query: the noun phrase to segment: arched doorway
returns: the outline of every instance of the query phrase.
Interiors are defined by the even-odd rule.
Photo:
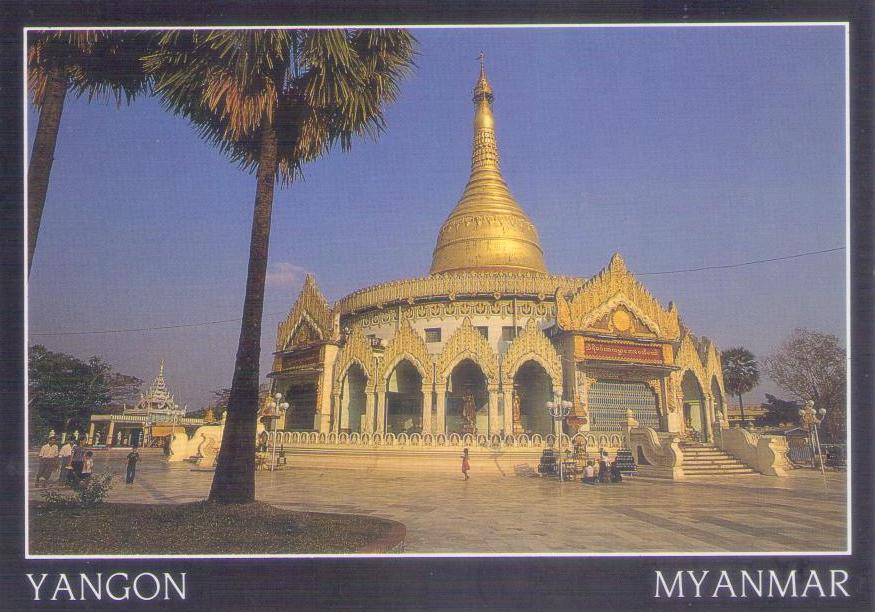
[[[683,415],[686,432],[696,434],[704,441],[708,436],[707,413],[705,405],[704,396],[701,386],[695,375],[689,370],[684,373],[681,386],[683,397]]]
[[[357,432],[361,433],[364,429],[363,425],[366,411],[366,393],[367,377],[361,366],[357,363],[353,363],[347,370],[341,387],[340,406],[340,416],[339,431],[348,433]]]
[[[711,386],[711,394],[713,399],[714,421],[718,420],[718,415],[724,411],[724,402],[721,390],[718,382],[716,376],[712,377]]]
[[[395,434],[406,433],[420,433],[422,426],[422,377],[416,367],[407,360],[401,360],[387,379],[386,408],[386,432]]]
[[[551,379],[541,364],[533,360],[529,360],[520,367],[514,376],[514,390],[519,400],[519,422],[515,413],[514,418],[514,433],[540,434],[545,435],[553,433],[552,418],[547,411],[546,402],[553,400],[553,387]],[[517,403],[515,399],[513,404]]]
[[[488,394],[485,375],[479,366],[469,359],[465,359],[455,366],[450,375],[447,392],[446,417],[446,428],[448,433],[486,433],[488,429]]]

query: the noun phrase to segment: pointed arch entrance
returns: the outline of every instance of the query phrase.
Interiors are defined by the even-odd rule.
[[[446,405],[446,427],[447,433],[457,433],[461,435],[467,433],[484,433],[488,432],[489,408],[489,397],[486,377],[480,366],[470,359],[463,359],[452,369],[448,381]]]
[[[704,394],[700,382],[692,371],[688,370],[684,374],[681,383],[684,425],[687,432],[700,436],[703,440],[708,438],[708,422]]]
[[[346,433],[361,432],[366,431],[365,422],[367,393],[366,388],[368,380],[366,373],[358,363],[352,363],[347,369],[341,386],[340,399],[340,417],[339,430]]]
[[[548,373],[538,361],[531,359],[522,364],[517,370],[513,379],[513,427],[514,433],[522,433],[547,435],[553,432],[553,424],[552,419],[547,410],[546,403],[554,399],[554,392],[552,379]]]
[[[418,369],[408,359],[401,359],[389,375],[386,382],[386,432],[395,434],[406,433],[421,433],[422,429],[423,403],[423,379]]]

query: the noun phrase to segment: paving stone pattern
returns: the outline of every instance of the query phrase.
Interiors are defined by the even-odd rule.
[[[617,485],[585,486],[576,481],[563,483],[530,475],[479,473],[475,462],[468,482],[457,472],[398,472],[296,467],[257,473],[257,498],[281,507],[299,510],[373,515],[400,521],[408,527],[405,553],[506,553],[745,552],[842,551],[846,545],[845,500],[845,474],[832,472],[824,479],[814,470],[795,470],[785,480],[757,475],[722,476],[679,483],[632,477]],[[187,463],[167,464],[159,453],[146,450],[133,485],[124,485],[124,453],[119,451],[99,452],[94,473],[108,469],[120,475],[110,496],[111,502],[180,503],[206,498],[213,473],[194,469]],[[35,474],[35,456],[31,460],[31,479]],[[39,500],[39,492],[31,490],[31,497]]]

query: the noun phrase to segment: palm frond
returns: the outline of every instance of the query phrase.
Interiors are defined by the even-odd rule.
[[[326,153],[335,143],[348,150],[355,135],[377,136],[385,126],[382,108],[397,98],[399,80],[407,74],[411,65],[415,40],[404,30],[327,30],[173,31],[160,36],[155,49],[144,57],[144,65],[165,108],[189,118],[201,135],[246,170],[256,171],[259,151],[259,133],[268,124],[276,130],[278,149],[278,178],[285,184],[300,175],[301,165]]]

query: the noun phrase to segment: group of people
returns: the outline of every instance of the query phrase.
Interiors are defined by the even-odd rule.
[[[57,482],[68,484],[73,484],[90,478],[93,472],[93,451],[89,450],[84,439],[68,439],[59,449],[56,436],[51,436],[39,451],[39,464],[34,486],[39,486],[41,478],[46,485],[51,479],[56,469],[59,471]]]
[[[622,481],[622,474],[619,466],[616,461],[612,462],[606,450],[602,448],[599,453],[599,457],[597,467],[593,460],[588,460],[584,470],[582,483],[593,485],[600,483],[617,483]]]
[[[42,479],[46,485],[50,482],[56,470],[58,471],[57,482],[69,485],[73,485],[90,479],[94,469],[94,452],[88,448],[85,438],[71,438],[65,441],[59,449],[56,436],[51,436],[46,443],[40,449],[38,457],[39,461],[37,473],[34,486],[39,487]],[[140,458],[135,446],[127,456],[126,484],[133,484],[136,472],[136,465]]]

